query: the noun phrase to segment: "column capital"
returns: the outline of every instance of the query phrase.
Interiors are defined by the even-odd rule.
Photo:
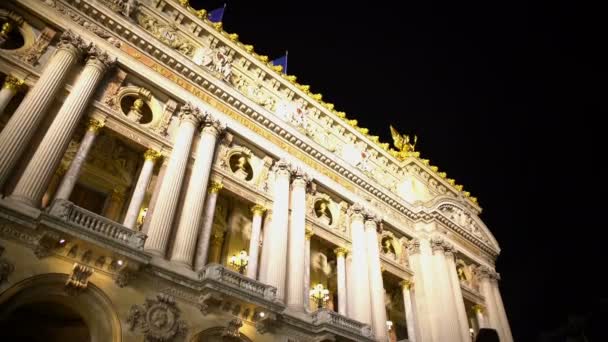
[[[144,156],[145,160],[154,162],[162,156],[163,155],[159,152],[153,149],[149,149],[145,151]]]
[[[289,162],[288,163],[286,159],[281,159],[275,163],[272,168],[272,171],[276,173],[276,175],[287,176],[289,176],[291,172],[292,168]]]
[[[217,137],[223,134],[226,129],[226,125],[220,121],[212,117],[211,115],[207,114],[205,119],[203,123],[202,133],[205,134],[211,134]]]
[[[451,257],[453,258],[456,251],[456,250],[453,244],[447,241],[444,241],[444,250],[446,257]]]
[[[404,289],[410,290],[414,283],[413,282],[411,279],[403,279],[399,284],[403,290]]]
[[[307,227],[305,231],[305,236],[306,240],[310,240],[313,235],[314,235],[314,231],[311,229]]]
[[[430,240],[431,246],[433,253],[435,252],[439,252],[444,253],[445,251],[445,243],[443,237],[442,237],[438,235],[433,235]]]
[[[2,87],[6,89],[8,89],[16,93],[17,92],[24,88],[25,85],[24,80],[22,80],[16,77],[11,75],[7,75],[5,78],[4,83]]]
[[[485,266],[482,265],[477,267],[475,272],[479,278],[480,279],[499,280],[500,278],[499,274],[489,267]]]
[[[408,254],[411,255],[419,254],[420,252],[420,240],[417,238],[413,238],[415,239],[410,240],[407,245]]]
[[[208,192],[210,194],[214,193],[218,193],[223,187],[223,185],[221,182],[212,180],[209,185]]]
[[[337,257],[345,257],[349,250],[345,247],[338,247],[334,249],[334,253],[335,253]]]
[[[92,132],[94,133],[98,133],[99,130],[103,127],[104,127],[105,123],[99,120],[93,118],[89,118],[87,122],[87,130]]]
[[[91,44],[87,52],[87,65],[95,66],[95,67],[99,68],[101,72],[105,72],[105,71],[113,66],[116,62],[116,57],[111,56],[104,51],[95,46]]]
[[[85,43],[80,36],[76,34],[70,30],[66,30],[60,35],[59,40],[57,47],[59,49],[68,51],[73,54],[77,56],[87,50],[90,46],[90,44]]]
[[[480,304],[477,304],[472,307],[472,309],[477,313],[483,313],[485,310],[485,306]]]
[[[292,173],[291,171],[292,179],[292,183],[294,186],[298,186],[307,187],[311,184],[312,180],[312,176],[311,178],[301,167],[294,167],[296,168],[292,168]]]
[[[368,212],[365,213],[365,227],[371,229],[375,229],[377,233],[382,233],[382,220],[378,214],[372,213],[368,211]]]
[[[191,103],[187,103],[182,105],[178,114],[181,121],[187,121],[192,123],[196,127],[198,127],[202,121],[206,119],[206,114],[203,113],[199,108],[195,106]]]
[[[363,221],[365,217],[365,213],[364,209],[362,205],[358,203],[355,203],[349,207],[347,211],[347,215],[351,218],[351,221]]]
[[[268,210],[264,206],[260,204],[257,204],[251,207],[251,212],[252,212],[254,216],[261,216]]]

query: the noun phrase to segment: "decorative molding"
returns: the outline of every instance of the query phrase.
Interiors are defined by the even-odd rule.
[[[18,56],[20,59],[33,66],[37,63],[40,58],[46,51],[50,43],[56,35],[58,33],[50,27],[46,26],[42,31],[31,46],[23,52],[19,52]]]
[[[83,265],[79,263],[75,263],[71,274],[66,282],[65,287],[66,292],[71,295],[76,295],[87,289],[88,283],[90,277],[94,272],[93,268]]]
[[[177,336],[186,335],[188,328],[185,321],[179,319],[181,312],[177,306],[173,297],[169,295],[160,293],[154,298],[147,298],[143,305],[133,305],[129,311],[127,319],[130,331],[137,330],[144,334],[144,338],[146,342],[160,342],[171,341]]]

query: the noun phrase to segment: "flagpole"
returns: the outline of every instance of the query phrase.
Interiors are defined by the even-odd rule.
[[[288,58],[288,50],[286,50],[285,66],[285,70],[284,73],[287,74]]]

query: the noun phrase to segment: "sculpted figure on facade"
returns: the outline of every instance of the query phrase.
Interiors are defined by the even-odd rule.
[[[113,11],[121,14],[128,18],[132,16],[137,9],[138,4],[139,5],[137,0],[100,0]]]
[[[232,72],[232,63],[233,59],[228,48],[225,46],[221,46],[214,49],[203,47],[195,54],[194,61],[198,64],[207,68],[214,73],[221,79],[228,82],[231,80]]]
[[[194,49],[194,45],[185,38],[181,37],[177,29],[174,25],[162,24],[152,17],[144,14],[138,13],[137,16],[137,21],[141,26],[155,37],[165,44],[187,56],[192,56]]]

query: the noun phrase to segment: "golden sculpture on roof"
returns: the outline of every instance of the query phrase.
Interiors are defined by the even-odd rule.
[[[419,153],[415,151],[415,146],[417,142],[417,135],[413,135],[413,141],[408,134],[400,134],[391,124],[390,126],[391,134],[393,139],[393,143],[397,151],[391,150],[391,154],[400,160],[403,160],[411,156],[419,156]]]

